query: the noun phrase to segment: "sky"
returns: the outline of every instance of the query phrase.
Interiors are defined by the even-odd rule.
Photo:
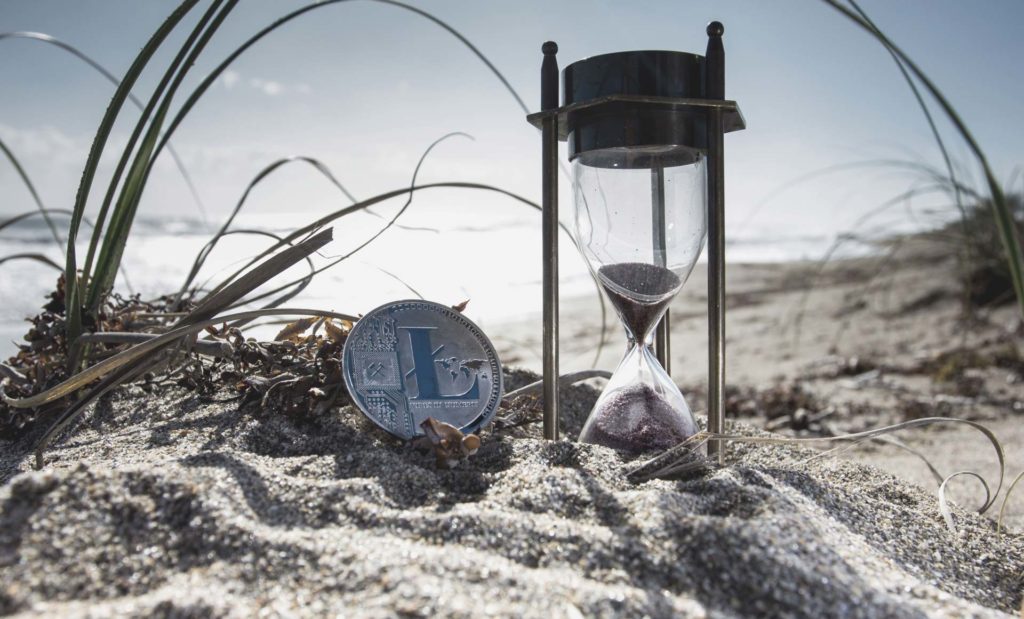
[[[921,177],[891,164],[820,173],[834,166],[887,159],[941,165],[931,133],[893,61],[878,43],[823,2],[812,0],[645,1],[565,0],[408,0],[450,24],[481,49],[535,112],[539,101],[540,46],[546,39],[558,41],[560,66],[591,55],[633,49],[665,49],[704,53],[706,24],[715,18],[725,23],[727,97],[739,102],[749,129],[726,136],[727,238],[793,238],[849,232],[861,217],[891,197],[923,183]],[[201,214],[172,162],[164,155],[139,207],[141,218],[204,218],[212,225],[222,220],[260,169],[281,157],[300,154],[322,160],[358,199],[407,185],[419,157],[432,142],[451,132],[464,132],[435,146],[420,173],[419,182],[462,181],[488,183],[540,201],[540,139],[515,101],[485,65],[448,32],[411,11],[367,0],[355,0],[314,10],[269,35],[238,59],[193,110],[172,140],[195,182],[206,211]],[[1024,80],[1022,76],[1024,5],[1021,1],[864,0],[862,6],[944,91],[985,150],[998,177],[1008,182],[1024,160]],[[0,138],[19,156],[47,206],[70,208],[90,143],[112,93],[112,86],[74,57],[37,41],[0,39]],[[117,75],[122,75],[137,52],[176,3],[153,0],[0,0],[0,31],[42,31],[78,47]],[[248,199],[247,217],[277,226],[298,225],[349,201],[308,166],[292,165],[270,176]],[[441,190],[420,195],[404,221],[411,226],[500,227],[511,222],[538,222],[534,213],[506,198],[484,192]],[[249,35],[305,1],[245,0],[234,10],[185,81],[184,94]],[[868,222],[875,232],[950,215],[946,197],[933,195],[902,204]],[[31,199],[6,161],[0,161],[0,215],[32,209]],[[180,28],[134,90],[144,100],[188,28]],[[958,163],[977,178],[977,169],[964,144],[939,120]],[[376,224],[368,217],[353,222],[338,251]],[[116,127],[114,146],[127,137],[136,119],[130,109]],[[561,207],[566,222],[572,196],[563,177]],[[443,236],[425,242],[443,247]]]

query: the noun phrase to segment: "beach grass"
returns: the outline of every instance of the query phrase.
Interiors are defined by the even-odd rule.
[[[987,203],[977,205],[990,207],[993,223],[999,239],[1020,313],[1024,318],[1024,252],[1021,247],[1019,228],[1011,202],[1007,199],[1005,190],[989,165],[987,156],[962,118],[945,95],[906,53],[875,24],[854,0],[849,0],[849,8],[838,0],[822,0],[827,4],[867,32],[890,53],[912,91],[924,115],[935,138],[946,168],[947,187],[963,217],[968,217],[962,198],[962,185],[957,176],[947,147],[936,126],[928,105],[918,89],[918,83],[929,94],[949,121],[953,124],[959,136],[968,147],[983,172],[988,196]]]

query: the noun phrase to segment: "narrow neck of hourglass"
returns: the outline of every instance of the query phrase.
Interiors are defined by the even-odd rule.
[[[630,345],[641,343],[648,344],[652,342],[653,334],[656,327],[666,312],[672,297],[671,297],[643,311],[646,315],[641,318],[630,316],[630,320],[620,312],[620,318],[622,318],[628,340]],[[650,311],[649,315],[646,311]]]
[[[598,270],[598,279],[622,322],[630,338],[644,342],[664,314],[669,304],[681,288],[682,282],[678,276],[668,269],[641,263],[620,263],[605,266]]]

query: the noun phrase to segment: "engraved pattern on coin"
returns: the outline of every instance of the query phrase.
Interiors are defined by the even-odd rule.
[[[344,378],[352,398],[360,410],[379,426],[396,436],[407,440],[423,433],[421,425],[428,417],[451,424],[465,433],[474,432],[490,421],[497,409],[502,393],[502,374],[499,360],[492,344],[475,324],[450,307],[432,302],[415,300],[393,302],[374,309],[357,322],[348,336],[343,351]]]

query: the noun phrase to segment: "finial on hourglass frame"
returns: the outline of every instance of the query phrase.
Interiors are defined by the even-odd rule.
[[[556,57],[558,50],[558,45],[553,41],[547,41],[542,46],[542,52],[544,56],[542,64],[541,77],[542,82],[541,103],[541,110],[547,110],[558,107],[558,67]]]
[[[722,38],[724,31],[724,25],[718,21],[713,21],[708,24],[706,31],[709,38],[705,56],[706,68],[705,96],[709,99],[725,99],[725,56]]]

